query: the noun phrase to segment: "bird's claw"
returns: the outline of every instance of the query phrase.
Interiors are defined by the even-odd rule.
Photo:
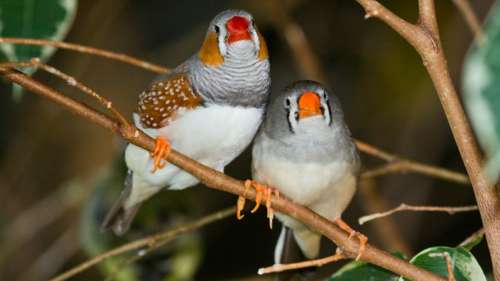
[[[157,137],[156,140],[156,144],[153,152],[151,152],[151,157],[154,159],[153,168],[151,172],[154,173],[158,170],[163,168],[166,164],[165,157],[169,154],[171,150],[171,146],[170,144],[165,138],[161,137]]]
[[[249,183],[248,185],[248,181],[245,181],[245,189],[243,195],[238,196],[237,203],[236,216],[238,220],[239,220],[243,219],[244,215],[242,213],[243,210],[246,202],[245,196],[248,190],[251,187]]]
[[[348,233],[349,235],[348,239],[350,239],[355,236],[358,238],[359,242],[359,247],[358,254],[356,258],[356,261],[358,261],[364,253],[368,239],[367,237],[359,232],[358,232],[353,229],[345,222],[341,219],[339,218],[335,220],[335,224]]]
[[[269,225],[271,229],[273,224],[274,212],[271,205],[271,199],[273,194],[279,198],[279,194],[278,190],[266,186],[259,183],[255,181],[250,180],[246,180],[244,184],[245,186],[245,190],[243,195],[238,197],[237,206],[237,211],[236,213],[237,219],[241,220],[245,216],[241,214],[241,213],[244,208],[245,204],[245,195],[248,189],[253,188],[256,190],[255,206],[250,212],[253,213],[257,211],[261,204],[264,198],[267,211],[267,217],[269,220]]]

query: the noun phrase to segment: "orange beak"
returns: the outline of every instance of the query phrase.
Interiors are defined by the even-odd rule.
[[[320,98],[316,93],[312,92],[304,92],[299,98],[298,103],[299,119],[320,115],[322,115],[321,105]]]
[[[234,16],[229,20],[227,21],[226,26],[228,33],[228,37],[227,42],[230,44],[238,41],[245,40],[251,40],[251,35],[249,31],[248,32],[249,23],[247,19],[243,17],[239,16]]]

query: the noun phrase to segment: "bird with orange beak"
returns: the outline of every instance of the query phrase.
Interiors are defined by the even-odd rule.
[[[217,15],[210,24],[204,41],[199,51],[168,74],[158,79],[145,91],[140,94],[136,111],[134,117],[135,125],[151,137],[156,138],[157,146],[152,154],[130,143],[126,149],[125,158],[129,171],[123,192],[104,220],[103,228],[112,228],[117,235],[125,233],[128,229],[141,204],[162,189],[181,190],[199,183],[197,178],[173,165],[168,165],[164,159],[171,147],[213,169],[223,172],[225,166],[235,158],[250,144],[262,121],[270,90],[270,67],[266,44],[256,25],[252,16],[247,12],[239,10],[227,10]]]
[[[361,243],[360,252],[361,256],[367,238],[352,230],[340,217],[353,197],[357,186],[360,164],[358,153],[345,122],[339,101],[320,84],[312,81],[297,81],[286,88],[282,94],[275,99],[269,108],[264,123],[255,140],[252,157],[253,185],[261,189],[273,188],[296,203],[307,207],[335,223],[350,234],[358,237]],[[283,214],[277,213],[276,217],[282,222],[283,228],[275,249],[275,263],[291,262],[285,255],[287,247],[292,243],[298,246],[306,258],[315,258],[319,255],[321,235],[300,222]]]

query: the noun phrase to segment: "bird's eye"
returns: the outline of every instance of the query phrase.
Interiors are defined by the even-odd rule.
[[[299,114],[296,110],[294,113],[294,117],[297,122],[299,119]]]
[[[287,98],[285,100],[285,108],[289,108],[291,104],[290,100],[291,99]]]
[[[216,25],[214,27],[216,33],[219,34],[220,32],[220,27]]]
[[[326,101],[328,101],[328,96],[324,91],[323,93],[323,99]]]

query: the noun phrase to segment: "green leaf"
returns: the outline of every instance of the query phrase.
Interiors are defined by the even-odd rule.
[[[433,247],[424,250],[411,259],[409,262],[417,266],[428,270],[444,277],[448,277],[447,264],[444,256],[434,256],[437,255],[441,255],[446,252],[450,255],[454,276],[457,281],[485,281],[487,280],[480,266],[474,256],[467,250],[461,247],[456,248],[446,247]],[[407,280],[400,277],[400,281]]]
[[[486,38],[486,42],[480,46],[473,45],[465,60],[463,75],[463,85],[464,103],[479,141],[488,156],[488,160],[486,166],[486,170],[492,182],[498,181],[500,173],[500,61],[500,3],[498,0],[491,10],[484,27]]]
[[[389,271],[374,265],[364,262],[360,262],[354,261],[349,263],[344,266],[328,279],[326,281],[399,281],[399,276]],[[399,254],[394,255],[398,257],[404,259],[403,255]]]
[[[63,40],[70,28],[76,13],[77,7],[77,0],[0,0],[0,37],[15,37],[56,40]],[[38,56],[42,62],[46,62],[54,52],[55,48],[47,46],[34,46],[5,44],[0,44],[0,50],[3,60],[16,61],[25,61]],[[35,71],[31,70],[26,73],[31,74]]]

